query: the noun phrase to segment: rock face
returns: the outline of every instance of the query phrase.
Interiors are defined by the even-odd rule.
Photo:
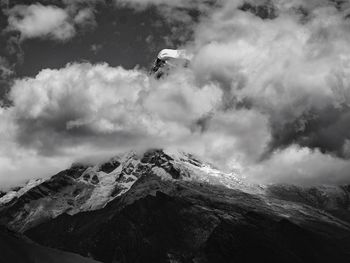
[[[169,74],[172,69],[181,68],[187,67],[190,63],[191,59],[193,55],[188,53],[186,50],[164,49],[159,52],[159,53],[151,69],[150,73],[155,76],[156,79],[160,79],[163,76],[165,76]]]
[[[74,164],[68,169],[58,173],[47,180],[33,181],[16,191],[12,191],[0,198],[0,223],[16,231],[22,232],[39,224],[65,213],[72,215],[80,212],[100,209],[112,200],[124,194],[141,176],[153,174],[165,179],[201,180],[221,184],[226,184],[230,187],[237,187],[239,181],[231,174],[225,174],[197,160],[192,156],[184,153],[174,153],[169,155],[160,150],[152,150],[145,153],[139,154],[132,152],[113,157],[109,161],[92,166]]]
[[[2,206],[0,217],[3,224],[23,232],[33,240],[43,245],[75,253],[104,262],[350,262],[350,220],[345,216],[348,210],[347,195],[341,191],[349,192],[347,187],[315,187],[315,190],[293,186],[263,186],[247,184],[235,173],[225,173],[202,161],[190,154],[164,151],[156,149],[141,153],[129,153],[117,156],[107,162],[92,166],[75,165],[36,186]]]
[[[74,214],[83,211],[98,209],[102,207],[117,195],[113,196],[112,194],[115,188],[120,189],[119,194],[121,194],[127,190],[137,178],[131,176],[126,179],[122,174],[127,167],[132,161],[132,156],[124,155],[122,156],[117,156],[105,163],[92,166],[73,164],[72,167],[57,174],[45,181],[37,183],[32,183],[21,188],[16,192],[12,191],[0,198],[0,223],[5,225],[14,230],[22,232],[31,227],[64,213]],[[123,165],[120,164],[123,159]]]
[[[293,202],[300,203],[311,206],[318,209],[324,210],[333,215],[345,221],[350,222],[350,185],[342,186],[329,186],[307,187],[301,187],[290,185],[272,185],[266,188],[266,192],[267,196],[275,198],[282,200]]]
[[[101,210],[77,214],[73,216],[64,215],[27,231],[27,235],[42,244],[90,256],[103,262],[348,262],[350,255],[348,254],[350,229],[347,224],[320,211],[296,205],[285,205],[279,202],[269,203],[262,198],[239,190],[227,189],[225,187],[180,180],[171,181],[162,179],[155,175],[150,175],[137,181],[125,195],[114,200]]]
[[[0,227],[0,250],[1,252],[0,263],[28,263],[32,262],[39,263],[82,263],[97,263],[97,261],[90,259],[81,257],[81,256],[71,253],[59,251],[55,249],[49,248],[44,247],[32,242],[26,238],[3,227]]]

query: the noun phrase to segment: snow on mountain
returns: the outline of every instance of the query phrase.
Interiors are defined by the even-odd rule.
[[[40,223],[56,217],[63,213],[73,215],[80,212],[94,210],[102,208],[112,200],[126,193],[139,178],[150,174],[158,176],[165,180],[178,180],[197,181],[205,183],[222,185],[231,188],[235,188],[250,191],[255,190],[241,181],[232,173],[224,173],[214,168],[209,164],[200,161],[192,155],[179,152],[170,152],[166,153],[162,150],[153,150],[143,153],[130,152],[113,157],[108,161],[92,166],[88,166],[80,164],[73,164],[72,167],[57,174],[46,180],[36,180],[30,182],[17,191],[11,191],[1,198],[0,209],[0,222],[16,230],[23,231]]]
[[[116,197],[121,195],[127,191],[138,178],[130,174],[126,174],[125,171],[130,168],[127,168],[137,163],[137,160],[133,159],[134,155],[131,153],[121,156],[115,157],[106,163],[87,168],[86,170],[78,180],[79,181],[84,181],[88,180],[95,181],[95,185],[96,185],[89,198],[82,206],[75,208],[71,213],[76,213],[82,211],[86,211],[93,210],[101,208],[110,201]]]
[[[304,187],[292,185],[268,185],[265,189],[265,196],[268,198],[273,198],[277,199],[282,200],[285,205],[293,203],[302,204],[322,211],[326,211],[336,217],[346,221],[350,222],[350,185],[338,186],[325,185],[309,187]]]
[[[350,221],[343,220],[335,215],[302,202],[285,200],[269,194],[268,187],[246,185],[236,173],[225,173],[189,154],[154,150],[139,154],[131,154],[121,165],[118,178],[132,176],[138,179],[122,195],[118,187],[112,192],[119,196],[110,201],[102,209],[69,215],[63,214],[53,219],[29,229],[24,234],[43,245],[62,249],[105,262],[141,262],[233,262],[308,262],[349,262]]]
[[[172,153],[168,154],[173,157],[177,160],[181,162],[185,169],[187,169],[190,176],[183,180],[199,181],[214,185],[222,185],[228,188],[233,189],[238,189],[248,193],[259,194],[263,194],[264,192],[262,187],[256,184],[251,184],[247,182],[243,179],[241,175],[235,172],[224,172],[216,168],[212,165],[208,163],[199,161],[199,159],[194,157],[192,154],[181,153],[180,155],[173,155]]]
[[[190,154],[176,151],[166,151],[157,149],[147,151],[143,153],[132,152],[118,155],[105,162],[94,165],[73,164],[70,168],[59,173],[46,180],[31,181],[17,191],[11,191],[0,199],[0,223],[21,232],[65,213],[74,215],[80,212],[96,210],[104,207],[114,199],[125,196],[133,186],[137,182],[142,178],[155,176],[163,181],[175,183],[179,181],[207,185],[218,186],[253,195],[264,200],[282,213],[289,208],[300,212],[314,214],[316,209],[332,210],[332,215],[350,222],[349,195],[349,191],[345,193],[343,189],[338,187],[330,188],[322,187],[304,190],[296,186],[263,186],[250,184],[244,181],[239,174],[233,172],[229,173],[224,172]],[[156,192],[158,188],[149,181],[150,191],[141,190],[140,194],[135,190],[126,197],[128,204],[144,197],[144,194]]]
[[[7,192],[0,195],[0,206],[5,204],[16,198],[18,198],[32,188],[40,184],[46,180],[41,178],[39,179],[33,179],[28,181],[24,186],[15,188],[12,189]]]
[[[3,215],[0,222],[16,230],[22,231],[44,221],[58,216],[63,213],[74,214],[83,211],[95,210],[102,207],[112,199],[128,190],[136,179],[133,175],[125,176],[125,171],[133,162],[131,154],[126,154],[121,156],[117,156],[106,162],[92,166],[87,166],[79,164],[73,164],[72,167],[57,174],[46,180],[31,182],[24,187],[17,191],[12,191],[1,198],[0,213]],[[118,194],[115,193],[118,188]]]

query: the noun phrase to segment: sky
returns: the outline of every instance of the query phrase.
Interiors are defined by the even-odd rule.
[[[177,149],[193,153],[225,170],[233,171],[250,181],[260,183],[290,183],[304,185],[350,183],[350,103],[350,1],[330,0],[139,0],[87,0],[1,1],[0,33],[0,185],[4,188],[18,184],[32,178],[47,177],[67,167],[73,162],[84,159],[97,159],[126,151],[159,147]],[[157,80],[148,73],[158,52],[164,48],[182,48],[194,55],[188,68],[174,68],[167,77]]]

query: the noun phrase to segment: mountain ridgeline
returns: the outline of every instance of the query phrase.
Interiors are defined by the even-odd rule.
[[[118,155],[105,162],[95,165],[76,164],[46,180],[31,181],[27,185],[4,194],[0,198],[0,223],[13,231],[22,233],[32,240],[40,244],[35,246],[82,255],[87,260],[96,260],[102,262],[350,262],[350,186],[322,186],[306,188],[288,185],[273,185],[269,186],[255,185],[247,183],[234,173],[225,173],[190,154],[179,152],[172,152],[156,149],[140,153],[132,152]]]

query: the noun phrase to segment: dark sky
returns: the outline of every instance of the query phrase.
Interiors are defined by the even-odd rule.
[[[58,43],[54,41],[46,40],[31,40],[23,42],[24,62],[15,69],[19,76],[28,75],[33,75],[43,68],[55,68],[64,66],[67,62],[86,60],[93,63],[102,61],[108,63],[112,66],[116,66],[120,65],[128,69],[136,66],[147,67],[155,57],[158,51],[166,46],[164,37],[170,34],[171,25],[167,24],[157,13],[155,9],[151,8],[141,12],[136,12],[127,8],[119,8],[101,7],[98,11],[96,19],[97,27],[86,32],[81,33],[73,39],[65,43]],[[92,49],[92,45],[96,45],[101,47],[95,53]]]
[[[164,48],[177,48],[191,37],[191,28],[179,21],[170,21],[164,18],[157,8],[152,6],[142,10],[137,10],[126,7],[117,6],[110,1],[100,3],[94,8],[96,22],[95,27],[79,30],[74,37],[66,41],[57,41],[45,38],[34,38],[18,41],[19,36],[18,32],[8,32],[4,30],[0,36],[0,55],[8,61],[14,72],[12,76],[0,81],[0,96],[8,91],[12,79],[17,78],[34,76],[41,70],[47,68],[60,68],[71,62],[87,61],[92,63],[105,62],[112,66],[121,66],[128,69],[138,66],[148,70],[159,51]],[[8,25],[5,7],[0,15],[0,22],[1,28],[6,29]],[[55,5],[62,7],[61,1],[37,1],[36,3]],[[33,4],[32,1],[10,1],[9,8],[19,4]]]

